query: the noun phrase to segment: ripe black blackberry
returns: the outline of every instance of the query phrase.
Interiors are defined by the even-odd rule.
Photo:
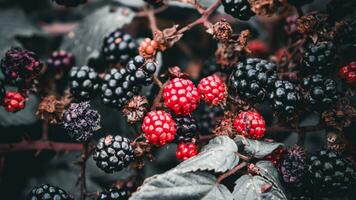
[[[31,83],[33,79],[37,78],[41,70],[42,70],[43,64],[39,59],[39,57],[33,52],[17,47],[12,48],[5,53],[5,58],[1,59],[0,66],[3,73],[7,82],[18,85],[23,86],[27,83]]]
[[[301,106],[302,100],[301,95],[297,87],[292,83],[288,81],[283,81],[279,80],[275,82],[270,94],[270,100],[273,108],[277,115],[282,117],[285,118],[292,118],[296,116],[294,115],[297,115],[299,110]]]
[[[197,138],[197,123],[194,117],[188,116],[174,116],[173,118],[176,123],[177,133],[176,131],[175,141],[176,143],[180,143],[182,142],[187,143],[192,142],[193,138]]]
[[[101,138],[97,144],[92,158],[96,161],[96,165],[101,169],[107,173],[111,173],[119,171],[129,165],[132,160],[133,162],[134,156],[134,151],[130,143],[129,139],[116,135],[117,136],[108,135],[108,136]]]
[[[99,84],[100,80],[97,73],[91,68],[87,66],[84,66],[80,67],[73,67],[70,72],[69,75],[69,85],[70,91],[75,100],[80,101],[86,101],[91,99],[95,97],[97,94],[99,88]]]
[[[244,62],[240,62],[236,64],[232,73],[229,79],[229,89],[232,94],[236,94],[243,98],[251,101],[255,103],[263,101],[268,94],[268,90],[272,87],[274,83],[277,78],[276,71],[276,65],[266,60],[261,59],[257,58],[249,58]]]
[[[70,7],[75,7],[81,4],[83,4],[87,2],[89,0],[53,0],[59,5]]]
[[[222,4],[226,13],[238,19],[243,20],[248,20],[253,16],[256,14],[251,10],[251,6],[248,0],[222,0]]]
[[[114,65],[118,64],[125,65],[133,56],[137,54],[137,48],[138,48],[136,40],[132,38],[132,36],[128,34],[123,32],[119,29],[116,29],[107,36],[104,39],[102,49],[102,53],[107,62]]]
[[[142,85],[146,85],[152,83],[152,75],[156,69],[156,64],[152,62],[145,63],[145,59],[141,56],[137,56],[127,64],[126,68],[117,69],[115,68],[111,69],[109,73],[105,75],[101,89],[101,94],[104,104],[112,106],[120,109],[135,95],[139,93]]]
[[[145,2],[155,7],[159,7],[163,5],[164,5],[164,0],[144,0]]]
[[[337,85],[335,81],[329,78],[325,78],[321,75],[320,74],[316,74],[306,78],[303,81],[303,86],[305,90],[306,94],[306,100],[309,105],[311,105],[312,108],[316,110],[322,110],[331,106],[338,100],[339,96],[337,90]]]
[[[311,43],[310,43],[306,46],[303,58],[303,65],[306,69],[306,71],[311,72],[323,74],[328,74],[333,72],[337,69],[336,60],[337,62],[336,53],[336,49],[333,43],[329,41],[321,41],[323,42]]]
[[[45,184],[33,188],[29,194],[28,194],[26,199],[29,200],[74,200],[74,198],[65,191],[62,189],[58,187],[49,185],[50,184]]]
[[[224,111],[222,108],[218,107],[210,107],[206,105],[202,106],[204,107],[200,107],[198,111],[196,116],[199,133],[207,135],[207,134],[211,134],[214,129],[219,118],[220,118],[224,115]]]
[[[105,191],[100,192],[99,196],[97,200],[127,200],[129,196],[130,192],[126,187],[119,188],[115,187],[111,187],[108,189],[103,190]]]
[[[306,4],[308,4],[313,2],[313,0],[288,0],[288,4],[289,3],[295,6],[302,6]]]
[[[345,159],[340,155],[335,152],[327,150],[322,150],[310,157],[309,161],[308,172],[310,181],[315,195],[320,195],[326,197],[340,197],[346,195],[347,191],[353,187],[349,187],[356,183],[356,176],[355,165]]]

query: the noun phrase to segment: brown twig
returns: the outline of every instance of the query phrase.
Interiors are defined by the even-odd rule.
[[[86,162],[89,156],[91,151],[89,149],[89,143],[84,143],[81,155],[81,159],[79,163],[80,165],[80,171],[81,171],[79,179],[80,181],[80,198],[81,200],[85,200],[86,198],[86,194],[87,190],[86,185]]]
[[[217,178],[216,183],[220,183],[226,178],[235,173],[239,170],[245,167],[246,165],[247,167],[247,162],[243,162],[239,164],[225,173],[221,175]]]
[[[157,95],[153,101],[153,103],[151,107],[151,110],[156,110],[156,109],[160,104],[161,101],[164,88],[164,84],[160,81],[156,75],[154,75],[153,78],[154,83],[157,84],[160,89]]]
[[[152,33],[153,36],[155,32],[159,30],[157,24],[156,18],[154,12],[154,10],[150,9],[148,9],[147,12],[148,15],[147,16],[149,21],[150,29]]]
[[[6,144],[0,144],[0,153],[5,153],[23,151],[34,151],[51,150],[57,152],[74,151],[78,151],[82,150],[83,145],[82,144],[72,143],[67,143],[53,142],[40,140],[36,141],[30,141],[24,140],[18,143]]]

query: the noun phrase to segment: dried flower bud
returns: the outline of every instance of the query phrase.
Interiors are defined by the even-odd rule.
[[[335,107],[330,110],[326,111],[322,113],[322,118],[326,124],[327,125],[341,131],[342,130],[346,127],[350,126],[354,117],[356,117],[356,109],[352,106],[350,105],[350,101],[346,98],[341,98],[337,103]]]
[[[330,132],[327,135],[327,148],[334,151],[341,153],[345,151],[346,147],[346,140],[342,133]]]
[[[129,124],[134,124],[142,120],[147,110],[148,102],[147,98],[143,96],[134,96],[124,107],[122,111],[125,117],[126,117]]]
[[[213,37],[221,42],[225,42],[229,40],[230,39],[233,32],[231,25],[224,19],[221,20],[213,25],[212,30]]]
[[[43,120],[47,120],[50,123],[55,124],[61,121],[65,108],[66,103],[64,101],[58,100],[57,100],[55,96],[48,96],[43,98],[38,107],[36,114],[39,118]]]

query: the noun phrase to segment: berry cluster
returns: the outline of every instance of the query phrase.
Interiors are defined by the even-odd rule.
[[[142,85],[147,85],[152,83],[152,76],[156,69],[156,64],[152,62],[146,62],[142,56],[136,56],[133,60],[129,61],[126,67],[120,69],[112,68],[109,73],[104,76],[103,82],[101,86],[101,96],[103,100],[104,104],[121,109],[132,97],[140,92]]]
[[[145,57],[146,58],[150,58],[156,55],[158,48],[158,42],[150,39],[151,38],[147,38],[143,41],[141,42],[139,47],[138,50],[141,56]]]

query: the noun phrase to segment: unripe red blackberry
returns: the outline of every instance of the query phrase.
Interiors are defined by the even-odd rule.
[[[28,200],[74,200],[74,198],[61,188],[47,184],[45,184],[33,188],[26,198]]]
[[[177,115],[188,115],[192,113],[197,107],[198,104],[200,100],[200,97],[197,89],[194,85],[193,82],[187,79],[177,78],[173,78],[175,79],[170,80],[165,87],[163,93],[164,104],[173,112]]]
[[[139,50],[140,55],[146,58],[150,58],[156,55],[158,48],[158,42],[149,38],[146,38],[140,43]]]
[[[233,125],[235,128],[238,134],[248,138],[255,139],[261,139],[264,135],[266,129],[265,126],[265,122],[263,118],[258,112],[249,111],[247,112],[243,112],[239,113],[237,117],[234,120]]]
[[[174,140],[176,133],[176,124],[172,118],[171,115],[164,111],[152,111],[147,114],[143,120],[142,127],[141,127],[143,132],[144,132],[146,137],[149,142],[159,146],[162,146]]]
[[[64,71],[68,70],[73,67],[75,63],[75,59],[73,55],[73,54],[67,52],[63,50],[58,50],[60,51],[54,51],[48,59],[47,61],[47,65],[49,69],[49,70],[58,71]]]
[[[108,136],[101,138],[97,144],[93,154],[93,158],[96,162],[96,165],[101,169],[107,173],[117,172],[128,166],[134,159],[134,151],[129,139],[122,137],[118,135],[114,136],[110,135],[106,135]]]
[[[197,147],[195,144],[191,143],[180,143],[177,147],[176,153],[176,157],[181,160],[186,160],[198,154]]]
[[[83,4],[87,2],[89,0],[53,0],[59,5],[70,7],[75,7],[81,4]]]
[[[125,187],[120,188],[114,187],[110,187],[110,188],[103,190],[105,191],[100,192],[99,196],[97,200],[127,200],[129,197],[130,191]]]
[[[43,64],[35,53],[18,47],[16,47],[7,51],[4,58],[1,61],[0,65],[1,69],[5,76],[6,80],[14,84],[21,85],[30,82],[38,76],[43,66]]]
[[[238,19],[243,20],[248,20],[253,16],[256,14],[251,10],[251,6],[248,0],[222,0],[222,4],[226,13]]]
[[[209,105],[213,105],[215,106],[219,104],[219,103],[223,103],[226,99],[227,94],[224,82],[222,81],[220,77],[216,75],[212,75],[204,78],[201,80],[198,86],[198,91],[200,94],[202,99]]]
[[[9,112],[10,112],[14,113],[19,111],[25,108],[26,99],[25,98],[21,93],[17,92],[13,92],[9,91],[10,92],[6,92],[6,94],[4,98],[3,99],[3,105],[5,109]]]
[[[137,49],[137,44],[135,39],[130,35],[121,31],[120,29],[116,29],[107,36],[104,39],[102,49],[102,53],[104,56],[106,60],[110,64],[116,65],[117,64],[125,65],[132,57],[136,55]]]
[[[344,79],[345,79],[348,84],[352,85],[356,84],[356,61],[354,61],[350,63],[349,64],[344,66],[339,69],[339,75]]]

